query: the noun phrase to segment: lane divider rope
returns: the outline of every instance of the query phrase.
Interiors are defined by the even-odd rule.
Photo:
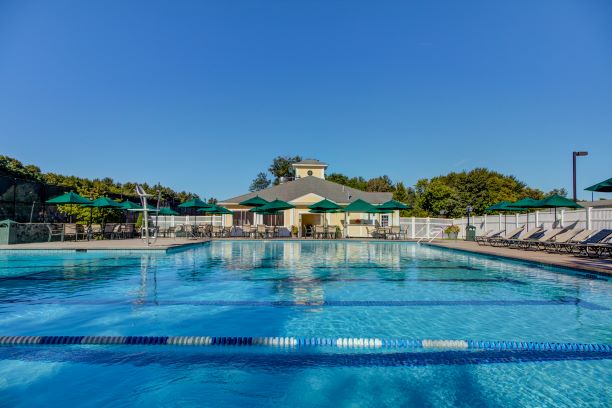
[[[226,337],[204,336],[0,336],[0,346],[53,345],[163,345],[186,346],[257,346],[287,348],[304,347],[322,347],[368,349],[394,349],[405,348],[428,349],[444,349],[459,350],[463,349],[498,350],[591,352],[601,352],[612,353],[612,344],[598,344],[535,342],[456,340],[425,339],[421,340],[376,338],[346,338],[296,337]]]

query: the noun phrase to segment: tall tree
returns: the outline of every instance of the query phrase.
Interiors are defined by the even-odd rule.
[[[271,181],[268,178],[266,173],[264,172],[260,172],[252,182],[249,188],[249,191],[253,192],[254,191],[259,191],[267,188],[271,185]]]
[[[393,185],[391,179],[386,175],[378,177],[368,180],[366,188],[366,191],[371,192],[389,192],[393,191]]]
[[[273,185],[279,185],[281,177],[291,178],[295,177],[295,171],[291,165],[302,160],[300,156],[298,155],[292,157],[290,156],[278,156],[273,159],[273,161],[268,170],[274,177]]]

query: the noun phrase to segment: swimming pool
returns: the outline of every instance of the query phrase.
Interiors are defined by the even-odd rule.
[[[66,345],[0,346],[0,393],[4,406],[77,405],[162,405],[166,406],[271,405],[317,406],[336,405],[491,406],[607,406],[612,398],[610,388],[604,385],[612,373],[611,352],[588,353],[422,348],[406,343],[377,347],[336,347],[338,339],[378,339],[382,341],[437,339],[466,339],[507,342],[612,343],[612,305],[609,280],[559,270],[413,244],[396,242],[216,241],[201,247],[173,254],[116,255],[111,252],[96,253],[0,255],[0,336],[198,336],[254,338],[332,339],[329,346],[222,346]]]

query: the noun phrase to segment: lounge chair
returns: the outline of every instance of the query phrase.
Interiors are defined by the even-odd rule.
[[[566,239],[564,236],[559,236],[552,242],[544,244],[544,249],[548,252],[562,252],[565,248],[566,245],[572,245],[581,242],[585,240],[590,236],[597,232],[599,230],[594,230],[584,229],[575,234],[571,237]]]
[[[496,231],[492,230],[489,230],[488,232],[482,235],[478,236],[476,236],[476,240],[477,244],[482,245],[486,244],[487,241],[492,238],[500,237],[505,231],[505,230]]]
[[[487,239],[482,241],[484,245],[489,244],[495,246],[499,243],[505,240],[514,239],[518,238],[521,235],[525,228],[526,227],[522,226],[510,231],[505,234],[504,234]]]
[[[596,244],[601,242],[611,234],[612,234],[612,229],[601,229],[593,233],[586,238],[581,241],[576,241],[575,238],[568,242],[560,245],[559,250],[570,254],[577,250],[580,254],[581,249],[586,245],[591,244]]]
[[[591,244],[586,247],[586,251],[589,256],[598,257],[607,252],[608,256],[612,258],[612,236],[607,237],[607,242],[596,244]]]
[[[581,231],[580,229],[567,228],[563,229],[552,229],[548,231],[557,233],[551,235],[553,236],[545,236],[540,239],[530,243],[529,247],[526,249],[545,250],[549,245],[553,245],[555,243],[561,243],[566,242],[569,240]]]
[[[540,238],[544,235],[546,231],[541,228],[537,228],[537,229],[529,231],[525,231],[525,233],[518,236],[518,237],[499,241],[496,246],[516,247],[520,247],[525,244],[526,241],[532,240],[536,240]]]
[[[612,256],[612,230],[602,230],[602,235],[607,231],[610,233],[598,242],[593,242],[576,244],[573,250],[576,250],[578,255],[585,255],[591,257],[599,257],[603,254],[607,252]],[[596,239],[595,235],[589,239]]]
[[[551,229],[547,230],[541,230],[541,232],[529,237],[524,239],[520,239],[516,242],[514,246],[525,250],[532,249],[537,249],[539,244],[543,242],[547,242],[551,240],[560,233],[564,231],[564,229]]]

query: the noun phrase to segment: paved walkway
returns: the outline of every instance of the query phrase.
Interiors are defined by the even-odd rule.
[[[0,245],[0,250],[128,250],[155,250],[164,251],[170,249],[176,249],[196,244],[200,244],[209,241],[209,239],[159,238],[148,247],[142,239],[126,239],[104,240],[78,241],[60,241],[36,243],[5,245]]]
[[[427,244],[429,245],[482,254],[527,261],[554,266],[575,269],[592,272],[612,277],[612,258],[592,258],[563,254],[555,254],[542,251],[516,249],[503,247],[481,246],[474,242],[460,241],[452,241],[434,241]]]

